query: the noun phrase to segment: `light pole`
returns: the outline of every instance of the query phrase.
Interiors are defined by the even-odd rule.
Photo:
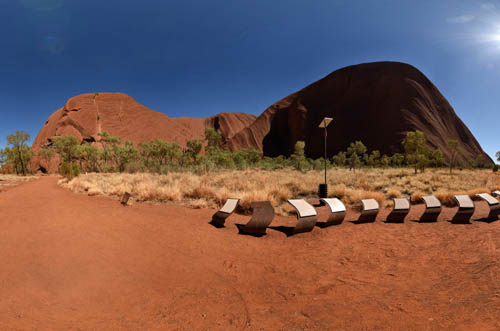
[[[324,184],[320,184],[319,187],[319,198],[327,198],[328,196],[327,175],[327,128],[329,124],[333,121],[333,118],[325,117],[321,122],[318,127],[324,129]]]

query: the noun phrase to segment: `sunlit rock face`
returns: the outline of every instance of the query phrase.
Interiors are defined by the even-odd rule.
[[[70,98],[63,107],[52,114],[44,124],[34,142],[33,147],[36,153],[41,147],[51,145],[53,138],[57,136],[74,135],[80,143],[85,141],[99,145],[99,132],[107,132],[113,136],[118,136],[124,141],[129,140],[137,144],[150,141],[159,138],[171,142],[178,142],[182,147],[186,145],[187,140],[196,139],[203,139],[206,127],[213,127],[221,131],[224,140],[228,140],[235,134],[252,123],[256,116],[242,113],[223,113],[207,118],[197,118],[185,117],[173,118],[159,112],[154,111],[140,104],[128,95],[120,93],[89,93]],[[36,168],[44,161],[37,160]],[[42,165],[45,169],[48,165]]]
[[[289,155],[293,150],[295,143],[299,140],[306,141],[306,154],[313,159],[324,155],[323,131],[317,127],[325,116],[335,119],[328,129],[328,156],[332,156],[340,151],[345,151],[351,142],[361,140],[369,150],[378,150],[383,154],[391,155],[396,152],[403,152],[401,142],[408,131],[420,130],[425,133],[429,145],[433,148],[440,148],[448,160],[450,155],[446,149],[447,141],[453,139],[460,141],[463,151],[459,158],[464,161],[474,159],[480,154],[488,164],[492,162],[469,130],[456,114],[452,107],[430,80],[414,67],[408,64],[392,62],[380,62],[350,66],[336,71],[322,79],[281,100],[270,107],[249,126],[230,139],[227,144],[233,151],[245,148],[256,148],[268,156]]]

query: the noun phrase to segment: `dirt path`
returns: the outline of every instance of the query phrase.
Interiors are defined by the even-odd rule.
[[[55,177],[44,177],[0,193],[0,330],[375,330],[500,330],[500,222],[491,223],[475,222],[471,225],[452,225],[445,221],[453,211],[449,209],[437,224],[420,224],[409,221],[403,224],[385,224],[381,222],[358,225],[348,222],[338,226],[288,238],[282,233],[271,229],[264,238],[239,236],[234,223],[249,221],[248,217],[236,215],[229,219],[225,229],[215,229],[207,224],[213,211],[188,209],[183,207],[144,204],[122,207],[116,200],[73,194],[59,187]],[[293,223],[294,219],[279,217],[275,224]],[[476,218],[486,213],[481,203]],[[422,211],[417,206],[415,215]]]

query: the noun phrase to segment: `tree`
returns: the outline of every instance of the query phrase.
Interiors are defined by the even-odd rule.
[[[6,155],[5,150],[1,149],[0,150],[0,168],[2,168],[5,164],[7,160],[7,153]]]
[[[428,155],[429,151],[426,145],[426,139],[424,133],[418,130],[412,132],[407,132],[406,137],[402,142],[403,147],[405,152],[405,156],[409,164],[413,164],[415,171],[415,175],[418,169],[425,169],[425,166],[428,161]]]
[[[50,172],[50,163],[53,158],[55,153],[52,147],[42,147],[38,152],[37,156],[41,159],[44,160],[47,166],[47,172]]]
[[[388,167],[389,167],[391,161],[390,157],[384,154],[380,159],[380,165],[385,168]]]
[[[219,131],[209,127],[205,129],[205,139],[207,142],[207,149],[210,148],[222,148],[222,135]]]
[[[452,174],[452,171],[456,161],[457,157],[462,151],[462,149],[458,140],[448,140],[447,144],[447,148],[450,154],[450,174]]]
[[[306,170],[311,167],[310,166],[305,156],[305,142],[303,141],[297,141],[294,147],[294,152],[291,156],[291,159],[293,163],[295,168],[302,171]]]
[[[196,162],[201,151],[203,147],[203,141],[201,140],[189,140],[185,143],[187,147],[185,153],[192,161],[192,162]]]
[[[60,154],[62,159],[67,163],[70,164],[77,158],[78,152],[78,145],[79,145],[78,141],[75,136],[69,135],[59,136],[53,139],[53,145],[56,151]]]
[[[361,165],[360,156],[366,153],[367,149],[365,145],[360,141],[356,141],[356,142],[350,144],[350,145],[347,150],[348,159],[350,167],[350,169],[355,170],[355,168],[360,166]]]
[[[497,161],[500,162],[500,151],[496,153]]]
[[[257,151],[253,149],[243,149],[232,154],[233,156],[234,165],[239,169],[245,169],[250,166],[255,166],[261,159],[261,154]]]
[[[85,167],[86,171],[98,171],[99,149],[91,144],[87,142],[80,146],[79,147],[79,153],[78,153],[80,157],[85,163]]]
[[[475,168],[484,168],[484,157],[482,155],[478,155],[475,160],[474,164]]]
[[[444,156],[442,151],[438,148],[439,149],[434,150],[431,157],[433,166],[438,167],[440,167],[444,165],[445,161]]]
[[[391,162],[393,166],[397,167],[401,167],[403,163],[404,159],[404,155],[403,155],[399,153],[395,153],[391,158]]]
[[[381,156],[379,151],[378,150],[374,150],[366,159],[365,161],[366,165],[376,167],[380,165],[380,158]],[[365,155],[367,155],[366,153]]]
[[[101,159],[104,163],[105,168],[106,167],[110,167],[109,164],[110,161],[113,161],[114,157],[113,152],[113,146],[119,145],[121,143],[121,139],[118,137],[112,136],[107,132],[102,132],[98,134],[100,138],[99,140],[100,142],[103,146],[103,148],[100,153],[101,157]],[[117,166],[119,165],[114,164]]]
[[[332,158],[335,165],[340,166],[345,166],[347,161],[347,157],[346,152],[342,152],[342,151],[340,152]]]
[[[30,140],[30,135],[23,131],[16,131],[16,133],[11,135],[7,136],[7,144],[11,146],[10,158],[17,173],[22,172],[23,175],[26,175],[27,171],[27,165],[31,159],[33,155],[30,147],[25,144]]]
[[[123,172],[128,164],[138,159],[139,154],[133,143],[131,141],[127,141],[124,145],[113,145],[112,149],[113,153],[113,157],[120,173]]]

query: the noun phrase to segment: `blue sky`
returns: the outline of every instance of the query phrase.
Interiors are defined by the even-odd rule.
[[[426,1],[386,0],[207,0],[157,1],[105,0],[5,0],[0,2],[0,107],[2,115],[0,123],[0,147],[5,145],[5,136],[17,130],[25,130],[35,136],[48,116],[63,105],[69,97],[86,92],[125,92],[150,108],[174,116],[206,116],[225,111],[259,114],[276,101],[342,67],[358,63],[387,60],[410,63],[418,68],[434,82],[491,157],[500,149],[498,122],[500,98],[498,81],[500,77],[500,2],[443,0]]]

